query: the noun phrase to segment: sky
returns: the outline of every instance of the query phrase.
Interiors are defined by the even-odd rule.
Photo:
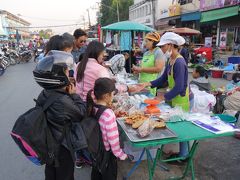
[[[88,16],[87,9],[89,9],[91,24],[96,23],[96,12],[98,8],[97,2],[100,2],[100,0],[37,0],[39,1],[33,0],[1,0],[0,5],[0,9],[8,11],[11,13],[16,15],[18,14],[22,15],[20,17],[26,20],[31,23],[31,26],[37,26],[60,25],[64,25],[80,23],[83,25],[74,26],[57,28],[52,28],[55,34],[60,34],[66,32],[72,33],[76,28],[81,27],[83,28],[84,20],[85,18],[85,28],[88,24]]]

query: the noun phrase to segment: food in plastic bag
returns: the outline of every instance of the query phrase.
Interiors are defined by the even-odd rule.
[[[137,130],[138,135],[143,138],[144,137],[148,136],[153,131],[154,127],[154,125],[150,119],[145,120],[144,122]]]

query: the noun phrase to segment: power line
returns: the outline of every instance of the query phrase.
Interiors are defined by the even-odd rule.
[[[80,19],[60,19],[62,20],[58,19],[52,19],[48,18],[36,17],[26,16],[20,15],[23,17],[33,19],[43,20],[50,21],[77,21]]]
[[[34,26],[36,27],[32,26],[26,27],[28,26],[23,27],[23,26],[18,27],[8,26],[3,28],[11,28],[18,29],[33,28],[51,28],[64,27],[75,26],[80,25],[84,25],[84,23],[75,23],[77,24],[72,24],[60,25],[56,25],[42,26]]]

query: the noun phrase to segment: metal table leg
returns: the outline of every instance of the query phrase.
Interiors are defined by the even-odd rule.
[[[131,169],[128,173],[127,176],[123,177],[123,180],[127,180],[133,173],[137,168],[141,162],[146,149],[144,148],[138,160]]]
[[[198,145],[198,141],[194,141],[194,142],[187,158],[187,165],[186,165],[182,175],[183,176],[170,178],[171,179],[177,180],[178,179],[184,179],[187,175],[189,171],[191,172],[192,180],[195,180],[195,172],[194,168],[193,159],[194,156]],[[156,167],[157,161],[163,162],[168,162],[173,161],[186,159],[182,157],[170,159],[164,160],[162,158],[163,146],[159,149],[158,150],[156,156],[154,160],[153,165],[151,171],[150,170],[151,176],[149,176],[153,178]]]

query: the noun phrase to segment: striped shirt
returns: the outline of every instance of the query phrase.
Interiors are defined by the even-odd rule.
[[[110,67],[114,75],[121,73],[126,73],[125,66],[125,62],[126,62],[125,58],[123,54],[118,54],[116,55],[109,60],[110,64],[111,62],[111,67]]]
[[[128,157],[127,156],[120,147],[119,136],[118,128],[117,126],[116,117],[114,113],[111,109],[106,109],[102,114],[100,117],[99,122],[102,134],[102,136],[104,144],[106,151],[107,151],[111,150],[114,155],[118,158],[122,160],[124,160]]]

